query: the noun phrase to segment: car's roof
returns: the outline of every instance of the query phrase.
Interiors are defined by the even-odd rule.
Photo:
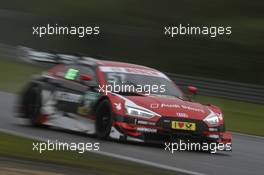
[[[161,72],[157,70],[152,68],[140,65],[129,63],[122,62],[118,61],[100,60],[92,58],[87,57],[84,59],[88,62],[92,62],[97,65],[100,66],[118,67],[122,67],[135,68],[149,70]]]

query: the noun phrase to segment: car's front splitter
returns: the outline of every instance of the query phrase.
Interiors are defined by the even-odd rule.
[[[110,135],[110,139],[111,138],[119,140],[125,140],[141,142],[157,143],[172,142],[180,140],[183,140],[193,142],[219,143],[231,143],[232,139],[231,133],[226,131],[220,132],[211,132],[207,131],[201,132],[190,132],[180,131],[172,130],[174,131],[164,129],[164,128],[157,126],[147,126],[135,125],[131,125],[125,122],[114,122]]]

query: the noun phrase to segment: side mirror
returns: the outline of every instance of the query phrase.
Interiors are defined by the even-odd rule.
[[[92,76],[91,76],[87,74],[81,74],[80,76],[80,80],[83,81],[91,81],[92,80]]]
[[[188,86],[188,91],[194,95],[196,95],[198,91],[198,88],[197,88],[193,86]]]
[[[81,74],[79,79],[80,83],[84,85],[89,87],[90,88],[94,89],[98,86],[97,85],[94,81],[90,81],[93,80],[92,76],[88,74]]]
[[[193,86],[188,86],[188,90],[190,93],[187,97],[191,102],[194,98],[195,100],[195,97],[198,91],[198,88],[197,88]]]

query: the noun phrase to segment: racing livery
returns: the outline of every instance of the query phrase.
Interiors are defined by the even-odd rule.
[[[182,91],[164,74],[154,69],[138,65],[119,62],[97,60],[89,57],[85,57],[73,63],[57,65],[46,72],[34,77],[26,86],[21,93],[19,101],[19,117],[28,118],[32,124],[36,126],[43,125],[53,126],[94,135],[102,139],[110,138],[125,141],[150,142],[165,142],[182,139],[198,142],[231,143],[231,134],[225,130],[224,120],[223,115],[219,107],[210,104],[205,105],[195,102],[185,97]],[[189,87],[189,91],[195,93],[197,88]]]

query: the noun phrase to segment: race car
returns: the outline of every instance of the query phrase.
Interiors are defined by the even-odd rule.
[[[85,57],[70,64],[60,64],[53,67],[46,72],[33,77],[23,90],[20,96],[18,108],[19,116],[28,119],[35,126],[46,125],[85,133],[96,136],[101,139],[114,139],[125,141],[145,142],[149,143],[158,142],[162,143],[182,139],[196,142],[219,143],[231,143],[231,133],[226,131],[223,115],[219,107],[210,104],[204,105],[187,98],[177,85],[163,73],[155,69],[139,65],[120,62],[94,59],[94,58]],[[189,91],[196,94],[197,88],[189,86]]]

